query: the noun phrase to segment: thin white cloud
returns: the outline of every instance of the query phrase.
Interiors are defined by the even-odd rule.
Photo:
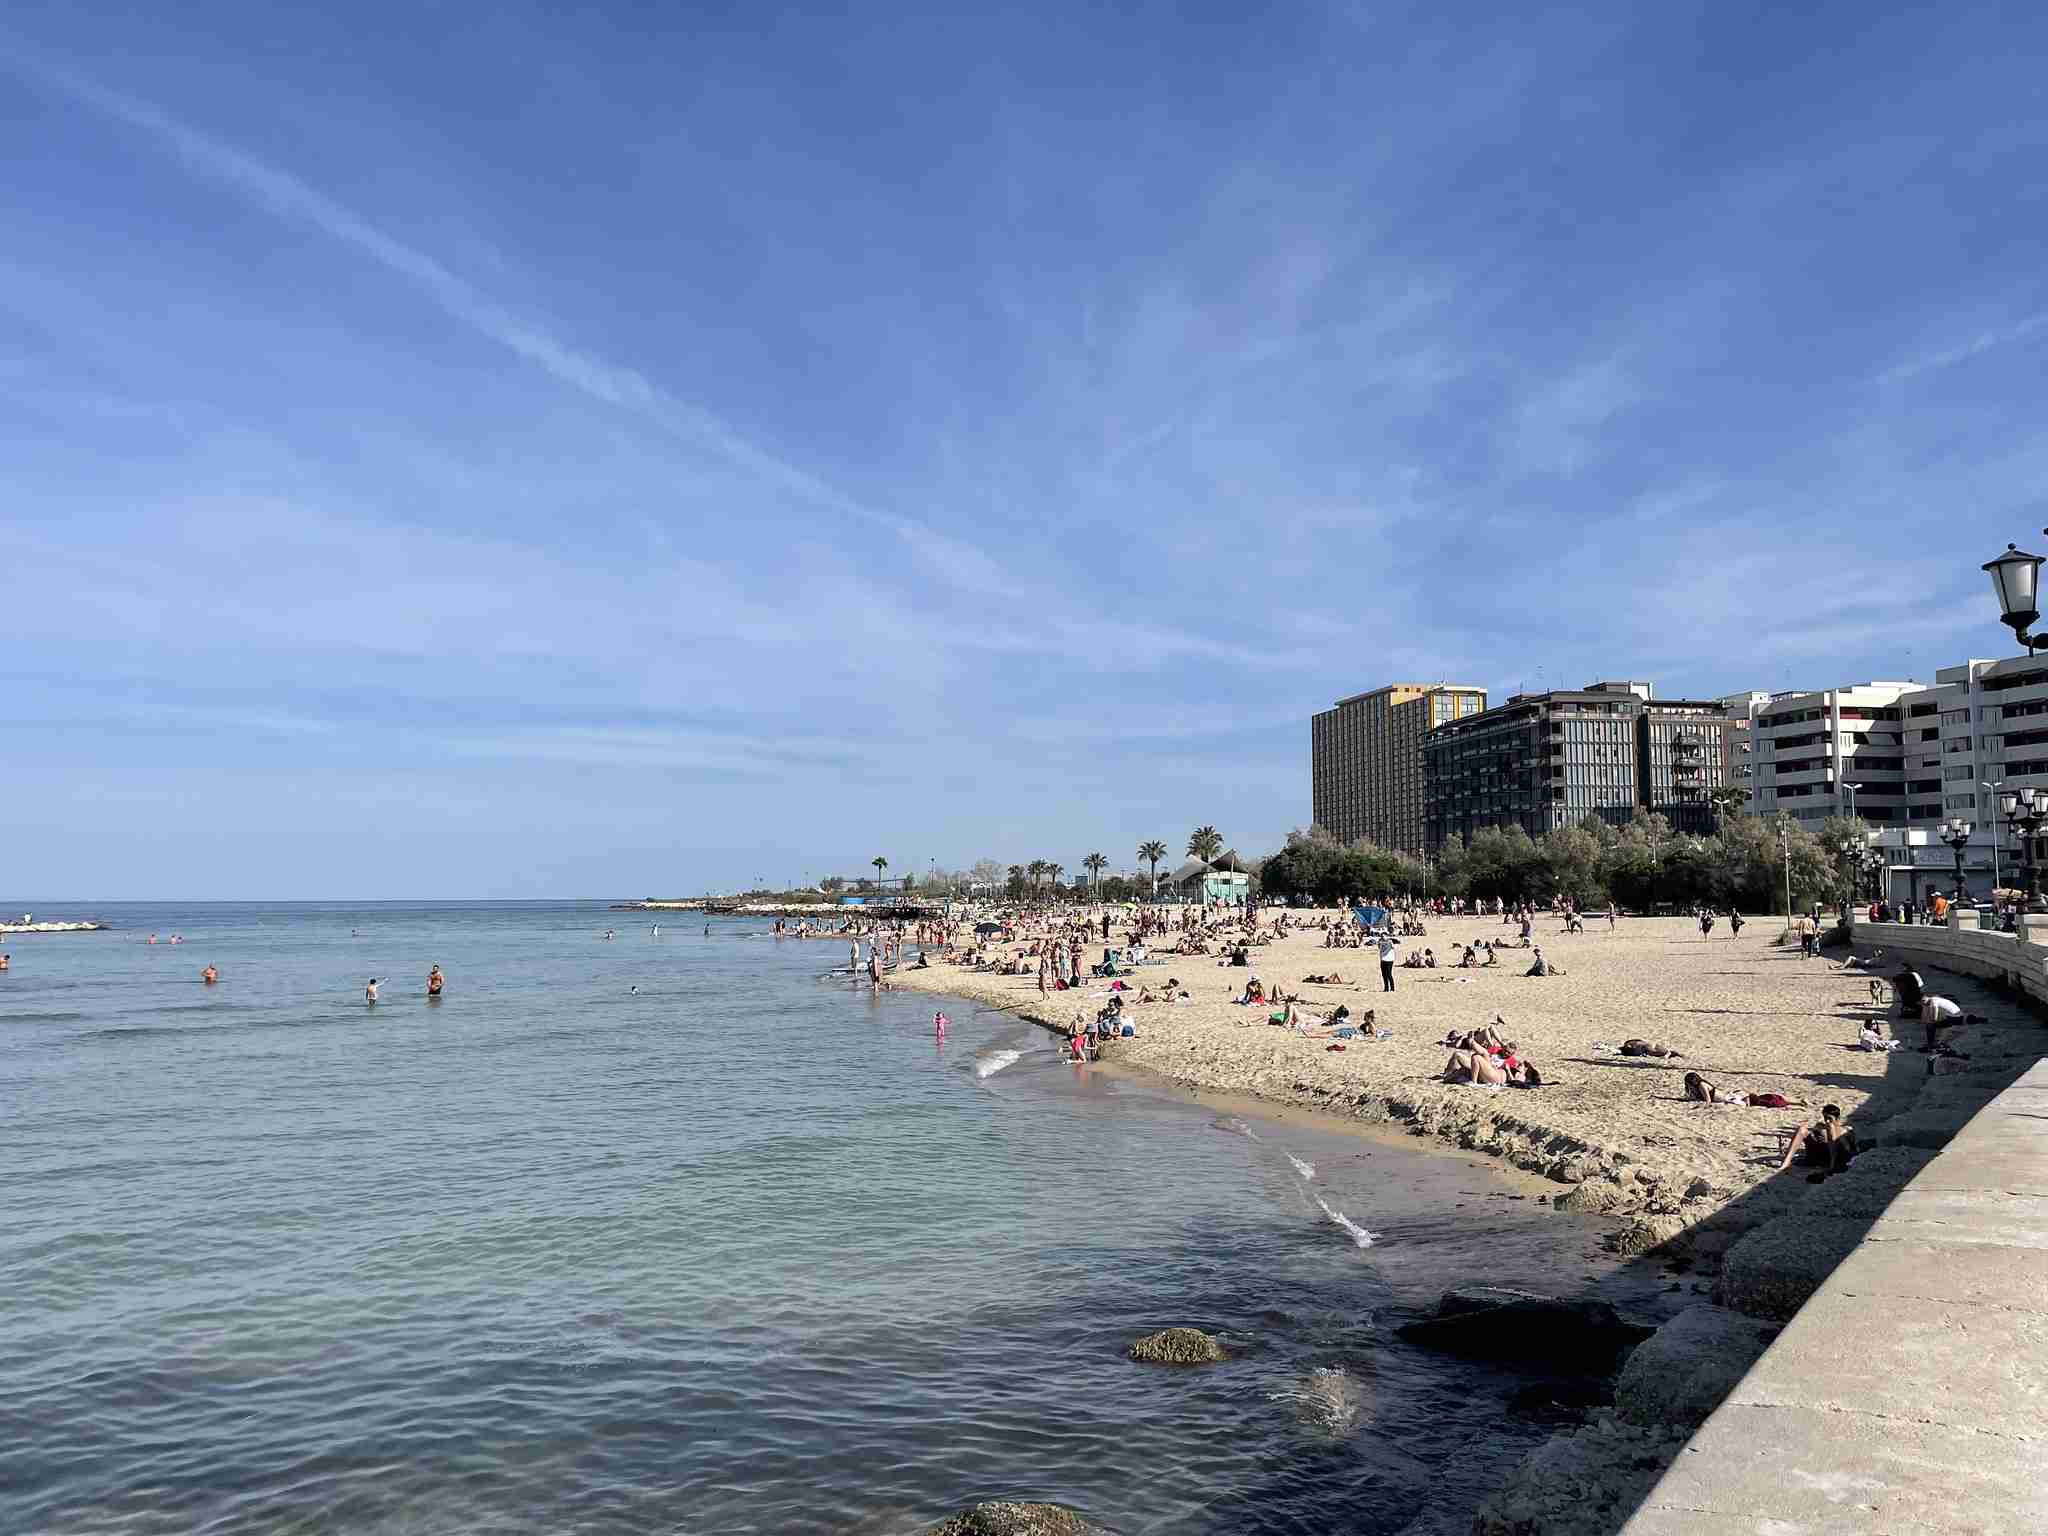
[[[1973,359],[1991,351],[2020,342],[2048,327],[2048,311],[2043,311],[2006,326],[1983,330],[1965,340],[1927,352],[1899,363],[1875,376],[1874,383],[1895,384],[1926,374],[1943,370]]]
[[[180,120],[150,102],[103,85],[70,69],[17,58],[30,72],[78,102],[157,141],[197,173],[234,188],[281,217],[305,222],[421,288],[450,314],[542,370],[568,388],[652,422],[678,436],[710,447],[729,461],[820,506],[866,520],[913,542],[932,538],[930,531],[906,518],[869,507],[810,472],[766,450],[709,411],[674,396],[637,371],[568,345],[536,322],[504,307],[426,252],[398,238],[302,180]]]

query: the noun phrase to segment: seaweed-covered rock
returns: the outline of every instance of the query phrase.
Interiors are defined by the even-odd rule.
[[[1753,1316],[1775,1321],[1788,1320],[1865,1236],[1870,1222],[1823,1216],[1809,1218],[1801,1213],[1754,1230],[1730,1248],[1724,1257],[1718,1297],[1726,1306]]]
[[[1721,1307],[1700,1304],[1679,1312],[1629,1356],[1616,1386],[1615,1405],[1618,1417],[1632,1424],[1672,1429],[1696,1427],[1723,1401],[1778,1334],[1778,1327]]]
[[[1201,1330],[1187,1327],[1172,1327],[1134,1341],[1127,1352],[1129,1358],[1140,1362],[1180,1365],[1213,1363],[1225,1359],[1225,1353],[1216,1339]]]
[[[928,1529],[924,1536],[1093,1536],[1096,1529],[1075,1512],[1055,1504],[988,1500]]]

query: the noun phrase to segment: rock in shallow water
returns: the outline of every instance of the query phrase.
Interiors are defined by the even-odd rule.
[[[1185,1327],[1173,1327],[1137,1340],[1127,1349],[1128,1357],[1134,1361],[1180,1365],[1213,1363],[1225,1359],[1225,1352],[1213,1337],[1197,1329]]]
[[[1623,1321],[1611,1305],[1598,1300],[1569,1301],[1530,1297],[1472,1310],[1452,1310],[1398,1328],[1399,1336],[1419,1345],[1469,1357],[1594,1374],[1606,1373],[1618,1352],[1642,1342],[1655,1330]],[[1442,1307],[1457,1308],[1464,1299],[1457,1291],[1446,1295]]]
[[[1095,1536],[1096,1529],[1075,1512],[1055,1504],[988,1500],[928,1529],[924,1536]]]

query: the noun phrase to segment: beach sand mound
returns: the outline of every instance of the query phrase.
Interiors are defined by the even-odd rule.
[[[1187,1327],[1172,1327],[1139,1339],[1129,1346],[1127,1357],[1140,1362],[1179,1365],[1214,1363],[1225,1359],[1225,1352],[1215,1338],[1200,1330]]]
[[[1097,1529],[1072,1510],[1054,1504],[1006,1501],[987,1501],[927,1529],[925,1536],[1093,1536]]]

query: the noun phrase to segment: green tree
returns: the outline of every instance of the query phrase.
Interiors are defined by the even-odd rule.
[[[1750,790],[1739,785],[1729,784],[1716,787],[1709,795],[1709,800],[1714,810],[1717,821],[1742,814],[1751,798]]]
[[[1224,849],[1224,840],[1212,824],[1199,827],[1191,834],[1187,847],[1187,852],[1190,857],[1212,862]]]
[[[888,860],[884,857],[878,856],[870,861],[876,871],[875,882],[878,889],[880,887],[882,875],[888,866]]]
[[[1157,895],[1157,868],[1160,861],[1168,856],[1168,848],[1162,841],[1150,840],[1140,844],[1137,850],[1137,856],[1150,864],[1152,894],[1155,899]]]
[[[1050,866],[1043,859],[1033,859],[1026,868],[1031,882],[1033,893],[1035,898],[1044,880]]]
[[[1100,899],[1100,878],[1102,869],[1106,867],[1109,862],[1105,855],[1099,852],[1092,852],[1083,859],[1083,865],[1089,871],[1094,882],[1096,897]]]

